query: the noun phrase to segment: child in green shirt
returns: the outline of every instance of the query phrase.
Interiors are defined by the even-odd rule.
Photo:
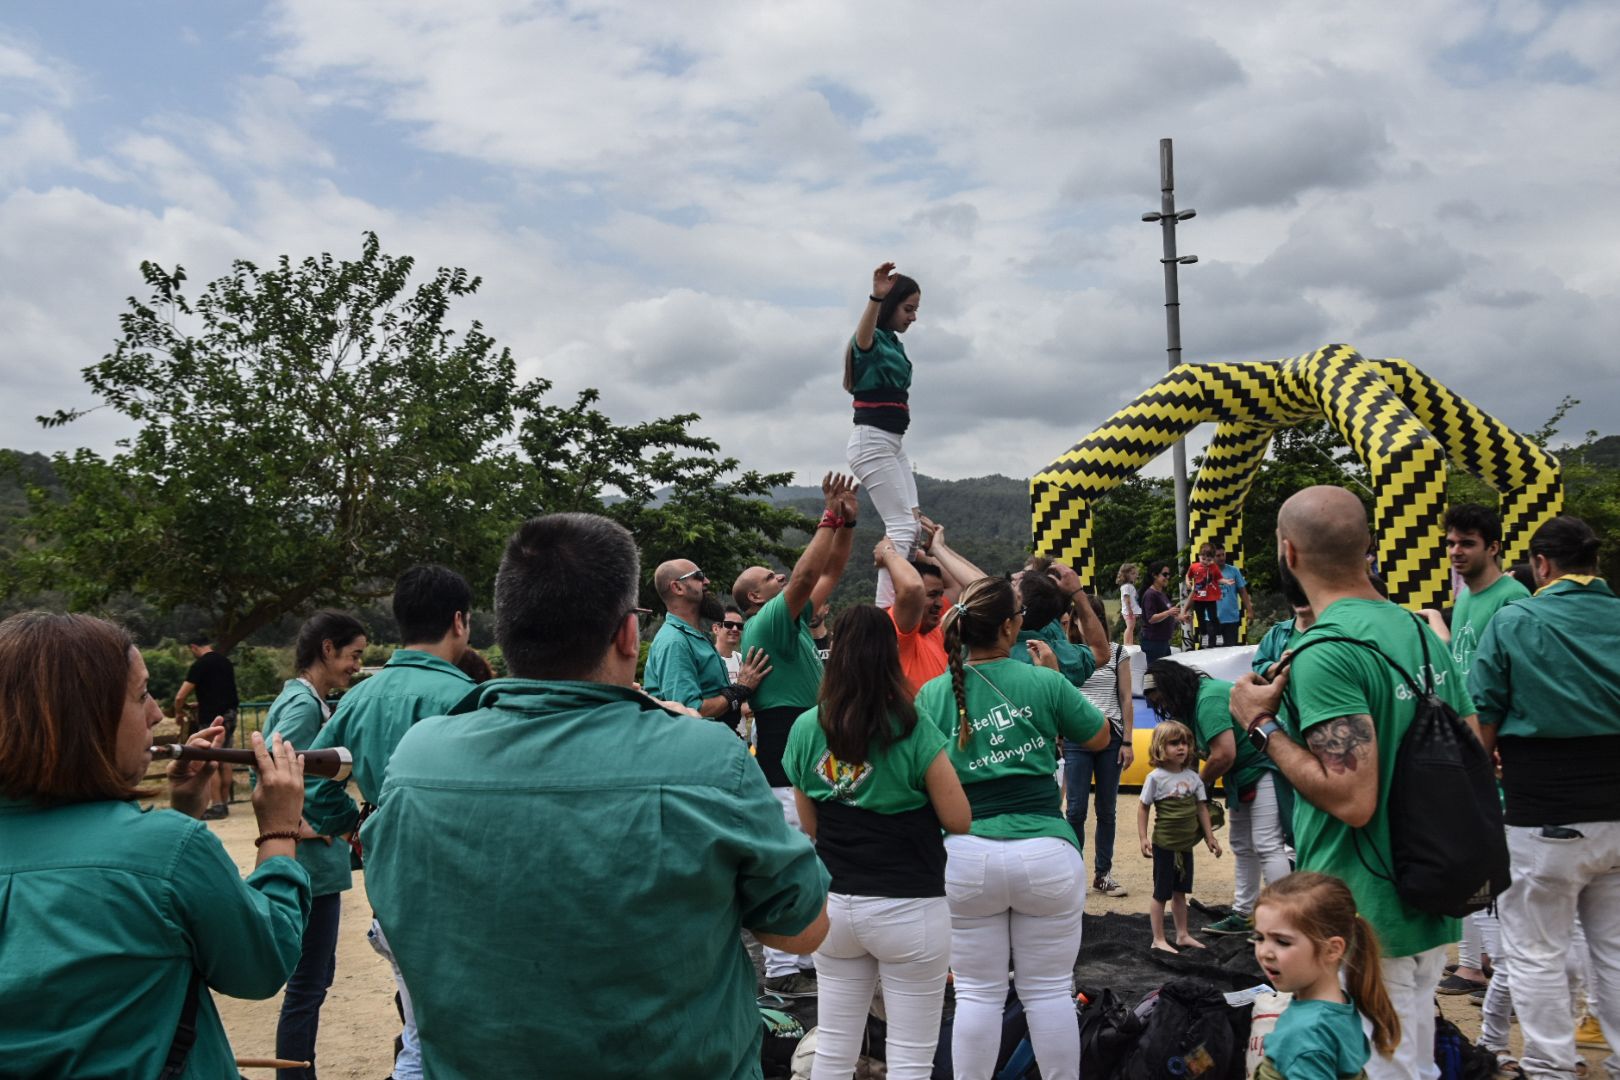
[[[1254,1080],[1362,1080],[1373,1047],[1387,1058],[1401,1038],[1400,1023],[1382,982],[1379,941],[1374,930],[1356,911],[1355,899],[1345,882],[1330,875],[1300,871],[1266,887],[1255,906],[1255,957],[1275,988],[1295,995],[1263,1042],[1264,1057]],[[1372,1023],[1371,1047],[1362,1028],[1362,1015]]]

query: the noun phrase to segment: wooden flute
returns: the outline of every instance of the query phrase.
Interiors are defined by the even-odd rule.
[[[150,748],[153,760],[161,760],[218,762],[231,765],[254,767],[257,763],[255,751],[247,748],[203,747],[172,743],[155,745]],[[345,746],[325,749],[295,751],[303,759],[305,774],[343,781],[350,777],[353,757]]]

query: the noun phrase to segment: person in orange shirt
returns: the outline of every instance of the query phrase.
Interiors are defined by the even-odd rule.
[[[929,680],[947,671],[947,661],[940,624],[947,603],[969,582],[985,576],[976,566],[950,549],[945,542],[943,527],[923,518],[919,556],[912,562],[901,557],[893,544],[882,540],[874,550],[874,564],[888,571],[895,587],[895,602],[887,611],[895,626],[902,669],[913,693]]]

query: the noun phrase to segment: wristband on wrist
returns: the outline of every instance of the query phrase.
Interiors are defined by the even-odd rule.
[[[825,512],[816,528],[841,528],[846,524],[845,519],[840,515],[835,514],[830,510]]]
[[[280,839],[296,841],[300,838],[297,830],[284,830],[282,831],[273,831],[260,834],[254,841],[256,849],[269,841]]]
[[[740,683],[732,683],[721,692],[728,693],[728,697],[732,702],[734,707],[747,702],[752,696],[753,688]]]
[[[857,523],[856,519],[852,518],[847,518],[843,520],[842,528],[853,529],[856,527]]]
[[[869,301],[880,304],[882,303],[882,299],[874,295],[869,295]]]

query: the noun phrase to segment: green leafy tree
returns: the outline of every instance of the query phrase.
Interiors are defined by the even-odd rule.
[[[580,511],[604,515],[624,525],[634,536],[643,554],[643,603],[658,608],[650,580],[657,565],[672,558],[689,558],[708,573],[722,597],[740,570],[763,560],[790,561],[797,553],[783,542],[785,532],[810,526],[803,513],[767,501],[773,489],[791,481],[792,473],[738,472],[738,460],[720,455],[719,444],[688,429],[700,417],[690,413],[624,426],[616,425],[597,408],[598,391],[587,388],[568,406],[544,405],[538,398],[551,385],[541,380],[525,390],[525,415],[519,427],[518,443],[528,463],[521,478],[524,501],[538,512]]]
[[[475,323],[461,333],[446,324],[451,303],[474,292],[481,282],[461,269],[440,269],[412,289],[413,259],[386,255],[368,233],[359,260],[282,258],[268,270],[242,260],[193,300],[184,293],[185,272],[142,263],[149,298],[129,300],[114,350],[83,373],[101,404],[132,419],[139,429],[110,459],[85,449],[52,460],[62,496],[31,487],[26,550],[12,564],[7,591],[59,588],[74,607],[97,607],[120,593],[134,593],[164,611],[196,603],[225,648],[289,613],[385,593],[398,572],[416,561],[440,561],[486,579],[516,514],[509,502],[512,457],[502,441],[512,429],[518,392],[514,361]],[[83,413],[69,409],[40,419],[47,427],[70,423]]]

